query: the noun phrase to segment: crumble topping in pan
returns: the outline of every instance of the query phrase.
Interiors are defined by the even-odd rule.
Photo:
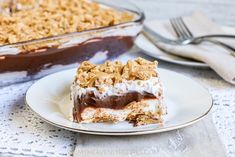
[[[115,10],[115,9],[102,6],[97,3],[86,0],[6,0],[0,3],[0,45],[8,44],[25,41],[36,39],[64,34],[74,32],[78,32],[91,29],[114,25],[117,24],[132,20],[133,19],[133,15],[127,12]]]

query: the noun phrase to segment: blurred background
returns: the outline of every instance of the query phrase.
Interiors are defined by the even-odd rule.
[[[222,25],[235,26],[235,0],[128,0],[135,4],[139,7],[144,10],[145,14],[146,14],[147,20],[156,19],[162,19],[171,17],[175,17],[189,14],[195,11],[199,10],[204,12],[205,14],[216,22]]]

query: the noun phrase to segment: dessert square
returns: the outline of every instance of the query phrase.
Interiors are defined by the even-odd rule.
[[[71,87],[71,96],[73,104],[73,120],[79,123],[112,122],[128,121],[132,123],[136,126],[153,123],[163,123],[162,115],[166,114],[166,109],[163,103],[163,90],[162,85],[159,79],[159,75],[157,71],[157,61],[151,62],[142,58],[138,58],[134,61],[130,60],[125,64],[123,64],[119,61],[112,62],[108,61],[100,65],[96,65],[88,61],[82,62],[80,66],[77,70],[77,73],[74,81]]]

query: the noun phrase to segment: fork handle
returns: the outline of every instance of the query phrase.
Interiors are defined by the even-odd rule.
[[[209,35],[205,35],[197,37],[196,36],[197,39],[210,38],[228,38],[235,39],[235,35],[221,34],[213,34]]]
[[[217,40],[205,38],[204,38],[200,41],[207,41],[221,46],[225,48],[230,51],[231,51],[231,53],[234,57],[235,55],[235,48],[227,44],[226,44],[223,42]]]

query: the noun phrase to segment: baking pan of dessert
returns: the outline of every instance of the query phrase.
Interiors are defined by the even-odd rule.
[[[107,0],[90,1],[86,0],[73,0],[69,1],[57,0],[31,0],[27,1],[21,0],[13,1],[7,0],[0,3],[0,86],[8,85],[13,83],[26,81],[39,78],[46,75],[60,70],[77,66],[81,61],[90,60],[93,62],[100,62],[112,57],[114,57],[126,52],[133,46],[135,39],[142,29],[142,25],[145,18],[143,12],[133,4],[120,0],[111,1]]]

